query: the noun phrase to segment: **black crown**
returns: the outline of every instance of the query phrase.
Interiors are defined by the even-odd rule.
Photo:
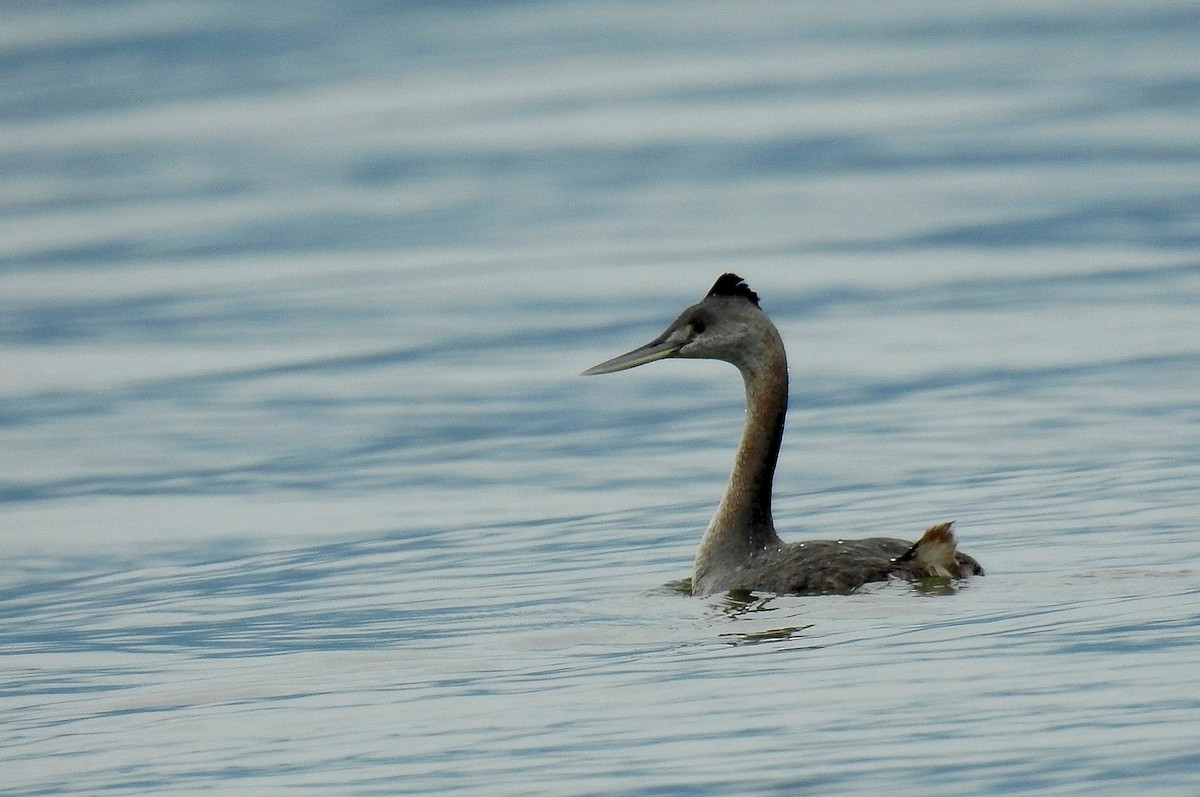
[[[707,295],[708,297],[719,296],[739,296],[747,299],[752,302],[755,306],[759,306],[759,297],[740,277],[732,273],[726,273],[718,278]]]

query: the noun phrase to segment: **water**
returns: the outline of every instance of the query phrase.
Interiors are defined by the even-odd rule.
[[[1200,169],[1200,14],[1189,3],[780,5],[732,10],[719,3],[475,4],[8,3],[0,14],[0,519],[7,557],[0,573],[0,771],[6,794],[865,794],[1190,794],[1200,788],[1197,484],[1200,480]],[[741,422],[741,385],[727,365],[680,361],[584,380],[579,370],[650,339],[727,269],[747,277],[790,345],[793,392],[776,508],[783,535],[909,535],[948,518],[989,575],[944,591],[880,584],[853,596],[696,600],[677,591],[725,478]]]

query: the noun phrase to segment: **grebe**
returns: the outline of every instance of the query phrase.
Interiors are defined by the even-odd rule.
[[[851,540],[818,540],[784,543],[776,533],[771,512],[772,486],[783,432],[788,396],[788,375],[785,348],[776,327],[760,308],[758,295],[736,274],[722,274],[702,301],[686,309],[656,340],[585,370],[582,375],[613,373],[670,357],[723,360],[737,366],[744,379],[747,401],[746,423],[728,486],[696,554],[691,586],[693,595],[704,596],[727,591],[757,591],[784,594],[845,593],[872,582],[898,577],[914,580],[930,577],[953,578],[984,574],[977,560],[958,551],[950,522],[931,527],[916,543],[880,537]]]

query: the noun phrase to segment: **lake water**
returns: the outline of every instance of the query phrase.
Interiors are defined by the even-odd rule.
[[[0,780],[5,794],[971,795],[1186,795],[1200,790],[1200,12],[1191,2],[730,4],[711,2],[369,4],[181,2],[14,2],[0,10],[0,609]],[[777,521],[785,538],[919,534],[929,524],[955,518],[962,545],[989,574],[939,591],[885,583],[848,596],[695,599],[677,590],[726,479],[742,421],[742,384],[729,365],[683,361],[582,380],[579,370],[649,340],[726,270],[746,277],[789,344],[793,395],[777,484]]]

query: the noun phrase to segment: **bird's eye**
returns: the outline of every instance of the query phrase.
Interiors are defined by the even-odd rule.
[[[694,334],[702,334],[705,330],[705,323],[701,320],[694,320],[691,325]]]

